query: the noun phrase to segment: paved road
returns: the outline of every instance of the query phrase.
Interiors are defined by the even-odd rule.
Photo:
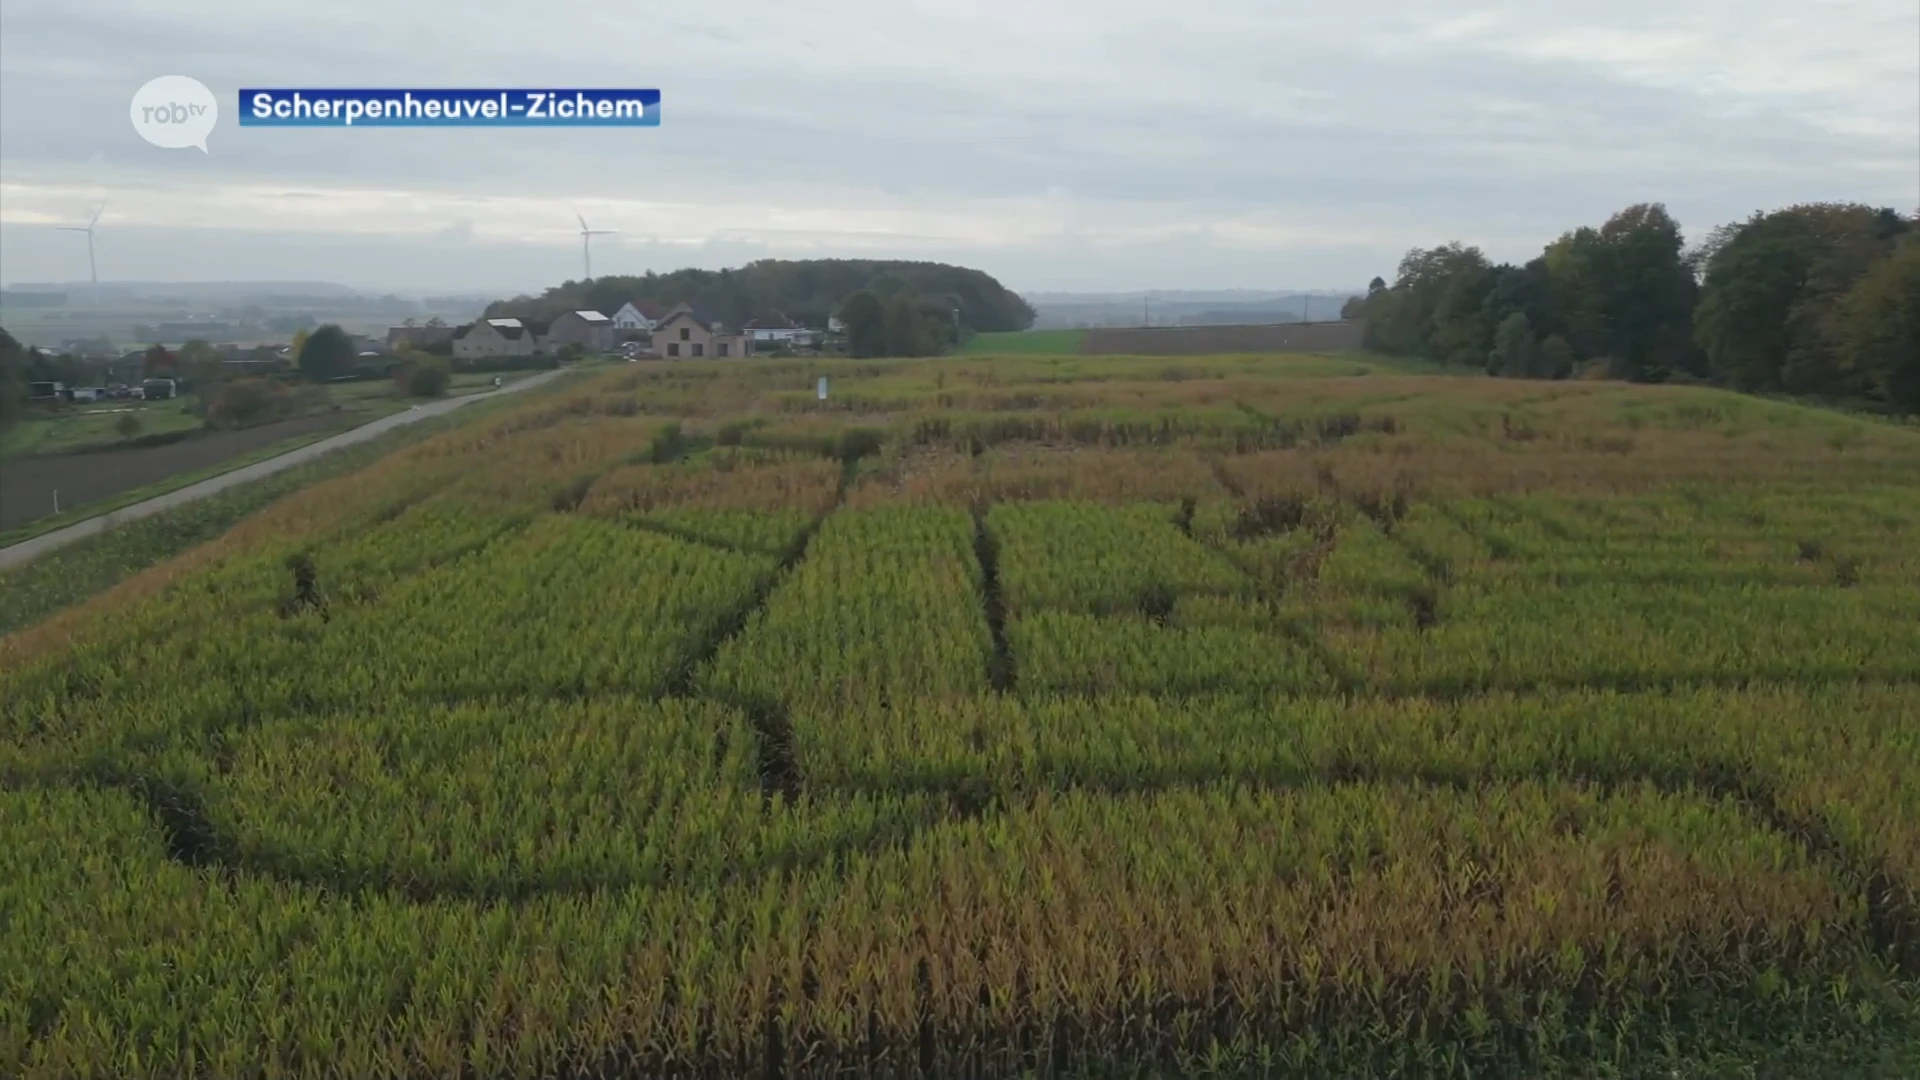
[[[19,565],[50,551],[104,531],[116,525],[155,514],[306,462],[337,448],[361,442],[392,429],[452,411],[475,401],[534,388],[564,373],[558,369],[506,384],[500,389],[438,401],[378,419],[348,431],[290,451],[181,488],[35,537],[0,550],[0,571]]]

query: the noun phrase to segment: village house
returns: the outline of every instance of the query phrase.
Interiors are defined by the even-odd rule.
[[[612,317],[614,328],[617,334],[623,337],[629,334],[649,333],[653,330],[657,322],[658,308],[649,301],[627,301]]]
[[[480,319],[455,331],[452,349],[456,358],[469,359],[530,355],[537,351],[536,337],[521,320],[514,318]]]
[[[400,326],[388,328],[386,339],[386,349],[390,352],[397,352],[406,347],[423,350],[451,343],[455,339],[456,330],[453,326]]]
[[[653,331],[653,353],[664,358],[742,357],[752,355],[752,339],[746,335],[729,333],[720,324],[699,318],[690,306],[682,304],[671,310],[658,321]]]
[[[751,320],[744,325],[743,332],[757,345],[804,345],[812,343],[816,335],[805,327],[782,315]]]
[[[614,324],[609,317],[596,310],[575,310],[562,313],[549,321],[537,331],[537,351],[554,352],[568,345],[578,345],[588,350],[604,352],[613,348]]]

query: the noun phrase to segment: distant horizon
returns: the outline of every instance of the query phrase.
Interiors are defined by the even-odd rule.
[[[230,278],[226,279],[102,279],[97,286],[102,289],[150,288],[154,289],[281,286],[293,289],[315,287],[352,290],[355,294],[375,296],[391,295],[406,298],[426,297],[487,297],[504,298],[520,295],[536,295],[561,283],[533,288],[495,289],[443,286],[382,287],[325,279]],[[1057,300],[1159,297],[1206,300],[1240,297],[1251,299],[1296,296],[1326,296],[1365,292],[1365,285],[1346,288],[1324,286],[1302,287],[1226,286],[1216,288],[1185,286],[1097,290],[1075,289],[1022,289],[1002,280],[1002,284],[1024,298]],[[37,292],[90,291],[95,285],[90,281],[0,281],[0,291]],[[628,274],[609,274],[596,277],[641,276]],[[686,267],[717,270],[722,268]]]

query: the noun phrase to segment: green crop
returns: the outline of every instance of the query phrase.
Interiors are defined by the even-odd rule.
[[[1920,1065],[1920,433],[1690,388],[1358,374],[1342,359],[1005,357],[909,363],[651,364],[462,424],[269,504],[203,543],[0,641],[0,1075],[31,1077],[425,1077],[732,1075],[1913,1075]]]

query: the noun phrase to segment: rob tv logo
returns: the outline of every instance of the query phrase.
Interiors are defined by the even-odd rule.
[[[193,77],[169,75],[152,79],[135,92],[130,107],[130,118],[137,133],[151,145],[171,149],[193,147],[207,153],[206,139],[217,124],[219,111],[217,101],[209,88]]]

